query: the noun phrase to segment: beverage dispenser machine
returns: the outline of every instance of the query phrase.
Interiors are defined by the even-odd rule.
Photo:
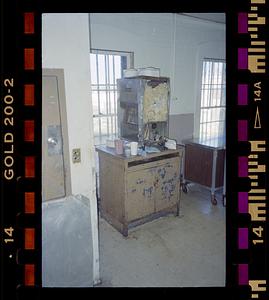
[[[124,78],[118,79],[117,82],[119,94],[118,95],[118,125],[120,137],[130,141],[137,141],[141,145],[157,145],[168,136],[169,116],[170,88],[170,79],[165,77],[136,76],[138,77]]]

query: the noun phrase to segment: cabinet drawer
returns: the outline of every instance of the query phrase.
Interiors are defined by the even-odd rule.
[[[147,169],[154,168],[152,167],[157,167],[165,165],[170,166],[175,166],[179,167],[180,159],[178,155],[177,157],[175,157],[164,159],[153,161],[149,161],[143,160],[143,163],[134,165],[128,165],[127,172],[132,172]]]

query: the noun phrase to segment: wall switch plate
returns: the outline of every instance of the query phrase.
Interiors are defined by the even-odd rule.
[[[73,163],[80,163],[81,161],[81,150],[78,148],[74,149],[72,149],[72,159]]]

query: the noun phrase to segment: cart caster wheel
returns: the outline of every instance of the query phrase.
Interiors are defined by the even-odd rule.
[[[186,195],[188,191],[187,189],[187,185],[186,184],[182,184],[182,190]]]
[[[211,201],[213,205],[217,205],[217,201],[215,197],[216,196],[211,196]]]

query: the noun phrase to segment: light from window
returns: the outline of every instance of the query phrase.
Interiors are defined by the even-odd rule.
[[[219,139],[225,141],[225,122],[226,100],[226,66],[225,62],[221,61],[209,60],[204,60],[203,63],[202,86],[201,91],[201,98],[200,121],[200,132],[199,134],[200,140],[204,141],[210,139]]]

